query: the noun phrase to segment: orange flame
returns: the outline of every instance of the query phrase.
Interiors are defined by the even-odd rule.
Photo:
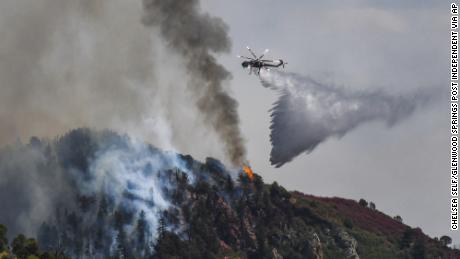
[[[243,167],[242,168],[245,173],[251,181],[254,179],[254,174],[252,170],[249,166],[243,165]]]

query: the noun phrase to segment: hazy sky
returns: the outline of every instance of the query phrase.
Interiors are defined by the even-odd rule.
[[[447,98],[449,89],[449,35],[450,1],[387,1],[377,4],[372,1],[285,1],[265,0],[243,1],[203,0],[203,9],[223,19],[228,25],[233,46],[231,52],[216,57],[234,76],[226,87],[238,101],[242,133],[246,140],[249,160],[254,169],[268,182],[277,181],[289,189],[322,196],[336,196],[354,199],[364,198],[375,203],[377,208],[390,215],[401,215],[404,221],[412,227],[418,226],[431,236],[451,235],[456,243],[460,243],[460,233],[450,232],[449,210],[449,104],[441,99],[418,110],[409,118],[390,128],[380,121],[362,125],[340,139],[329,139],[310,154],[297,157],[294,161],[276,169],[270,166],[269,112],[278,94],[261,86],[257,77],[242,69],[237,54],[246,54],[247,44],[260,53],[265,47],[271,50],[269,57],[287,60],[286,70],[332,84],[354,89],[378,89],[393,94],[410,93],[418,89],[434,89]],[[195,105],[190,99],[192,95],[184,82],[188,75],[179,56],[167,51],[154,28],[147,28],[141,23],[142,11],[141,1],[115,1],[6,0],[0,2],[0,140],[0,145],[33,135],[52,137],[74,127],[85,126],[100,128],[107,127],[141,136],[162,147],[192,154],[201,160],[208,155],[224,158],[217,135],[207,127],[203,127]]]

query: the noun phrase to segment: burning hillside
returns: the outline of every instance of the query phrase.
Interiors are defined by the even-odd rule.
[[[458,251],[443,247],[440,243],[379,212],[360,206],[354,201],[330,200],[288,192],[276,183],[265,185],[260,177],[245,165],[240,173],[229,170],[217,160],[209,158],[202,164],[191,157],[159,150],[155,147],[109,131],[98,132],[85,129],[76,129],[53,141],[32,138],[28,144],[17,144],[0,150],[0,198],[2,205],[0,220],[9,230],[0,225],[0,254],[36,255],[46,258],[139,258],[258,258],[360,258],[399,258],[416,254],[453,258],[460,255]],[[396,226],[397,231],[379,232],[379,223]],[[21,232],[38,239],[39,250],[34,240],[19,236],[12,238]],[[6,237],[12,240],[12,249],[8,249]],[[370,222],[371,218],[378,218],[379,222]]]

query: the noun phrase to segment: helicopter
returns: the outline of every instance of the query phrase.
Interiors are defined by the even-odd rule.
[[[241,65],[242,65],[243,68],[248,68],[249,70],[249,74],[251,74],[253,70],[253,68],[257,70],[257,74],[260,74],[260,69],[264,68],[268,70],[273,67],[278,67],[282,66],[284,69],[284,66],[288,63],[280,59],[274,60],[266,59],[262,59],[268,52],[270,50],[266,49],[263,54],[258,57],[250,47],[246,47],[250,53],[253,57],[254,58],[239,55],[236,57],[246,59],[246,61],[243,61]]]

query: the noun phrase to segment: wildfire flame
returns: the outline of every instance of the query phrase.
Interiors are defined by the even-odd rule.
[[[252,170],[249,166],[243,165],[242,169],[243,169],[244,172],[252,182],[253,178],[254,180],[254,174]]]

